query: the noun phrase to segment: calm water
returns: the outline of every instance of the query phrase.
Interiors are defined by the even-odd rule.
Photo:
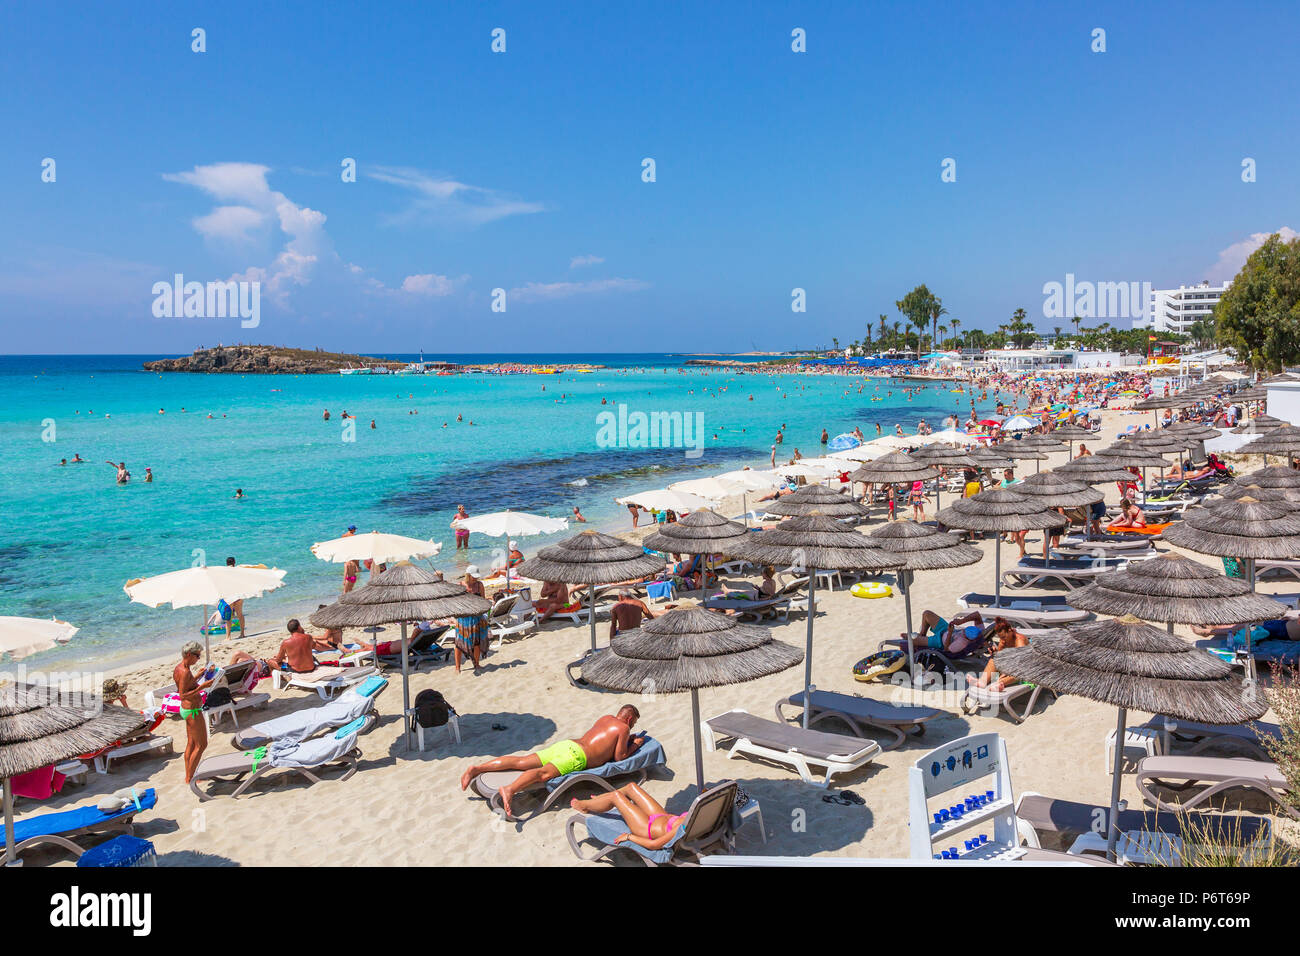
[[[873,383],[859,395],[856,379],[683,368],[684,355],[438,356],[453,361],[593,362],[612,366],[589,374],[489,376],[240,376],[147,373],[139,366],[151,356],[0,356],[0,493],[7,531],[0,543],[0,614],[61,617],[82,627],[73,643],[27,662],[111,666],[167,652],[196,631],[200,610],[149,609],[129,601],[122,589],[126,580],[235,556],[240,563],[263,563],[287,570],[284,587],[245,606],[251,633],[279,627],[289,614],[309,611],[337,595],[342,566],[320,562],[308,551],[312,543],[340,535],[348,525],[444,541],[444,551],[432,564],[450,573],[472,562],[486,568],[503,541],[475,535],[471,552],[455,554],[449,522],[459,502],[473,515],[510,508],[562,517],[579,504],[591,527],[615,531],[631,524],[615,497],[749,464],[766,468],[772,436],[783,422],[788,427],[782,451],[817,455],[822,426],[833,435],[859,425],[871,436],[878,421],[886,430],[969,410],[969,397],[932,386],[909,402],[896,382],[885,401],[871,402]],[[690,461],[680,451],[597,447],[597,414],[622,402],[633,411],[702,411],[707,439],[704,456]],[[126,461],[133,480],[119,487],[107,460]],[[356,415],[354,440],[347,440],[340,413]],[[526,555],[555,538],[522,539]],[[88,463],[59,467],[76,453]],[[156,480],[142,482],[148,465]]]

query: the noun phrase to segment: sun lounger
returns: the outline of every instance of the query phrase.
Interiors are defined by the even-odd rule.
[[[1245,791],[1258,793],[1293,815],[1287,803],[1287,781],[1275,763],[1242,758],[1230,758],[1195,756],[1160,756],[1145,758],[1139,763],[1136,774],[1136,784],[1145,801],[1158,809],[1182,812],[1193,809],[1222,794]],[[1170,801],[1157,796],[1156,787],[1180,793],[1202,784],[1208,785],[1185,801]]]
[[[991,635],[987,630],[966,645],[960,653],[952,652],[939,648],[917,645],[915,655],[927,654],[936,657],[951,669],[973,664],[982,667],[987,661],[988,640]],[[899,649],[906,655],[908,642],[901,638],[888,638],[879,642],[876,650]],[[906,670],[908,664],[904,662],[902,670]]]
[[[1022,623],[1029,626],[1059,626],[1087,621],[1093,618],[1092,613],[1069,607],[1067,595],[1044,595],[1024,599],[1004,597],[1000,603],[995,604],[994,595],[972,592],[958,598],[958,605],[965,610],[979,610],[986,616],[1001,616],[1013,623]]]
[[[910,732],[918,736],[925,733],[924,722],[943,715],[943,711],[928,707],[903,705],[828,691],[813,691],[810,697],[811,708],[810,725],[833,717],[847,724],[854,737],[866,737],[870,729],[882,731],[891,738],[882,745],[882,750],[890,750],[903,744]],[[775,706],[777,721],[789,722],[781,708],[788,706],[804,709],[805,694],[798,692],[778,702]]]
[[[229,714],[237,725],[237,716],[239,712],[250,709],[261,709],[270,702],[270,695],[263,693],[249,693],[242,689],[251,669],[259,663],[253,659],[222,668],[207,692],[209,695],[220,687],[229,690],[232,699],[230,704],[204,712],[210,734],[222,714]],[[161,707],[165,698],[178,692],[175,683],[145,691],[145,710]]]
[[[68,850],[79,857],[85,849],[71,838],[80,836],[105,833],[133,833],[135,814],[152,809],[156,803],[156,792],[152,788],[138,794],[139,806],[130,801],[124,809],[109,813],[99,810],[97,806],[84,806],[69,810],[43,813],[14,821],[15,852],[21,854],[24,850],[42,844],[52,844]]]
[[[650,850],[631,841],[613,842],[622,834],[628,832],[626,823],[619,813],[595,814],[576,814],[566,823],[566,832],[571,849],[580,860],[591,862],[605,857],[620,849],[634,853],[645,866],[672,865],[690,865],[698,863],[700,856],[709,851],[728,853],[733,851],[735,834],[733,814],[738,787],[734,781],[727,781],[706,790],[694,799],[687,813],[687,821],[680,827],[671,841],[659,850]],[[590,856],[584,854],[582,844],[575,832],[578,825],[586,826],[587,839],[597,842],[599,849]]]
[[[1271,822],[1267,817],[1255,815],[1227,815],[1210,813],[1186,814],[1121,808],[1116,821],[1121,831],[1157,832],[1208,842],[1248,844],[1270,840],[1272,831]],[[1053,798],[1030,791],[1021,794],[1016,807],[1018,836],[1031,847],[1068,848],[1082,835],[1097,832],[1109,815],[1109,807]]]
[[[289,687],[315,691],[323,700],[327,700],[344,690],[365,680],[376,672],[376,668],[372,666],[351,668],[327,666],[319,666],[313,671],[305,673],[296,673],[291,671],[277,670],[272,672],[273,689]]]
[[[315,771],[337,763],[347,767],[338,780],[345,780],[355,774],[361,753],[356,739],[375,725],[377,718],[371,714],[340,729],[335,734],[303,741],[290,738],[278,738],[265,748],[204,758],[200,763],[190,784],[191,789],[203,802],[217,795],[200,790],[201,782],[226,781],[239,783],[231,795],[238,798],[253,783],[275,770],[283,770],[303,776],[312,784],[321,782]]]
[[[1017,565],[1003,572],[1002,579],[1004,588],[1017,589],[1031,587],[1040,587],[1049,582],[1056,582],[1069,589],[1090,583],[1100,574],[1121,569],[1127,565],[1127,560],[1110,558],[1102,559],[1045,559],[1025,557]]]
[[[1300,581],[1300,560],[1262,560],[1257,562],[1255,568],[1257,580],[1263,579],[1271,574],[1275,577],[1289,576]]]
[[[572,611],[557,612],[551,615],[549,619],[565,619],[575,624],[586,624],[589,619],[589,610],[585,603],[582,607]],[[613,603],[599,603],[599,598],[595,611],[597,620],[602,616],[608,616],[613,607]],[[586,601],[586,595],[582,595],[583,600]]]
[[[1195,755],[1215,747],[1223,746],[1250,749],[1258,760],[1269,760],[1270,756],[1264,746],[1266,740],[1281,741],[1283,729],[1277,724],[1262,722],[1238,725],[1211,725],[1175,719],[1157,715],[1141,726],[1161,732],[1165,737],[1165,753],[1172,753],[1174,744],[1189,745],[1182,755]]]
[[[870,763],[882,751],[880,745],[872,740],[811,730],[761,718],[738,708],[700,722],[706,750],[716,751],[721,740],[730,739],[734,741],[728,752],[729,758],[749,754],[785,764],[796,770],[804,781],[814,786],[825,788],[833,775],[856,770]],[[812,766],[823,767],[823,779],[820,783],[813,777]]]
[[[1112,534],[1094,537],[1072,536],[1061,538],[1057,550],[1069,550],[1089,555],[1098,550],[1107,554],[1133,552],[1146,552],[1154,549],[1150,536]]]
[[[446,648],[440,645],[439,640],[442,636],[452,630],[449,625],[440,625],[427,631],[423,631],[414,640],[408,639],[407,651],[409,668],[417,670],[423,663],[436,663],[448,660],[451,653]],[[396,653],[377,655],[377,662],[380,667],[391,666],[400,667],[402,663],[400,649]],[[400,640],[391,643],[400,648]]]
[[[979,709],[994,708],[1005,712],[1017,723],[1023,722],[1033,711],[1043,689],[1055,696],[1054,692],[1034,684],[1018,683],[999,690],[989,687],[978,687],[972,684],[968,684],[962,703],[963,712],[969,713]],[[1019,710],[1013,705],[1023,700]]]
[[[530,803],[529,792],[516,793],[514,813],[507,817],[502,806],[499,789],[519,776],[518,771],[508,771],[485,773],[475,778],[470,786],[474,793],[487,800],[492,811],[509,820],[522,822],[541,814],[562,802],[566,803],[575,796],[574,790],[583,787],[593,788],[600,791],[611,792],[628,783],[643,783],[652,773],[666,765],[666,756],[660,742],[648,736],[644,743],[633,754],[621,761],[612,761],[596,767],[558,777],[545,784],[546,795],[524,814],[519,813],[519,802]]]
[[[522,638],[536,631],[538,627],[536,611],[531,602],[516,594],[511,601],[509,607],[497,615],[488,617],[492,641],[491,649],[499,648],[505,640]]]
[[[376,674],[360,684],[319,705],[279,717],[239,731],[233,736],[232,743],[237,750],[245,751],[267,746],[275,739],[295,735],[301,740],[309,738],[327,729],[336,729],[370,713],[374,708],[376,700],[388,686],[389,680]]]
[[[788,620],[792,604],[791,597],[776,597],[754,600],[713,597],[703,602],[706,608],[714,610],[729,610],[741,617],[751,617],[757,620],[767,617],[775,617],[779,615]],[[803,603],[806,610],[806,596]]]

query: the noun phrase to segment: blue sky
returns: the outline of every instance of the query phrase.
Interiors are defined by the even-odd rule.
[[[0,304],[6,352],[186,352],[203,343],[250,341],[364,351],[643,351],[784,348],[855,339],[912,286],[925,281],[966,328],[993,328],[1021,306],[1042,326],[1043,283],[1065,279],[1175,284],[1230,275],[1260,233],[1299,227],[1294,37],[1300,34],[1300,10],[1294,3],[1230,4],[929,4],[580,3],[319,5],[219,3],[68,6],[9,2],[0,12]],[[154,318],[152,286],[181,272],[189,282],[245,277],[262,281],[261,327],[243,331],[235,320]],[[807,290],[807,313],[790,312],[792,288]],[[357,182],[340,181],[342,158],[356,158]],[[1242,158],[1257,161],[1257,182],[1241,182]],[[956,159],[957,182],[941,182],[941,160]],[[192,28],[206,29],[206,53],[191,52]],[[793,28],[806,30],[807,53],[791,52]],[[506,30],[506,53],[491,52],[491,30]],[[506,289],[506,313],[490,311],[494,288]],[[1091,52],[1093,28],[1106,30],[1106,53]],[[642,158],[655,159],[657,182],[642,182]],[[56,160],[56,182],[41,182],[43,158]]]

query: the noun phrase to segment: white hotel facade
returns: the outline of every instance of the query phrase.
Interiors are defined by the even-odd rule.
[[[1153,290],[1146,315],[1134,321],[1134,328],[1146,328],[1158,332],[1188,334],[1192,325],[1199,320],[1209,318],[1215,305],[1232,283],[1228,281],[1220,285],[1211,285],[1207,280],[1192,286],[1181,286],[1177,289],[1163,290]]]

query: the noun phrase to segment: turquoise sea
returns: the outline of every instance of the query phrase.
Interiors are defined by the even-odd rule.
[[[456,554],[449,523],[458,503],[474,515],[508,508],[563,517],[578,504],[592,527],[617,531],[631,524],[615,497],[749,464],[767,468],[771,439],[786,424],[785,454],[818,455],[821,428],[834,435],[860,425],[870,438],[878,421],[886,431],[969,411],[969,397],[934,385],[908,401],[900,382],[872,381],[859,394],[857,378],[685,368],[686,355],[436,356],[454,362],[590,362],[609,366],[586,375],[310,376],[155,374],[140,367],[150,356],[0,356],[0,488],[5,532],[0,542],[0,615],[57,616],[82,628],[70,645],[27,659],[26,663],[104,669],[167,653],[196,632],[201,610],[151,609],[128,601],[125,581],[231,557],[286,569],[285,587],[245,605],[251,634],[266,631],[337,596],[342,567],[314,559],[310,544],[340,535],[348,525],[444,541],[434,565],[450,574],[472,562],[486,568],[504,542],[475,535],[471,551]],[[632,411],[702,412],[706,439],[703,456],[688,460],[680,449],[599,448],[597,416],[623,402]],[[119,487],[106,460],[125,461],[133,480]],[[520,540],[526,555],[556,538]],[[349,437],[340,413],[357,416]],[[59,467],[78,453],[87,463]]]

